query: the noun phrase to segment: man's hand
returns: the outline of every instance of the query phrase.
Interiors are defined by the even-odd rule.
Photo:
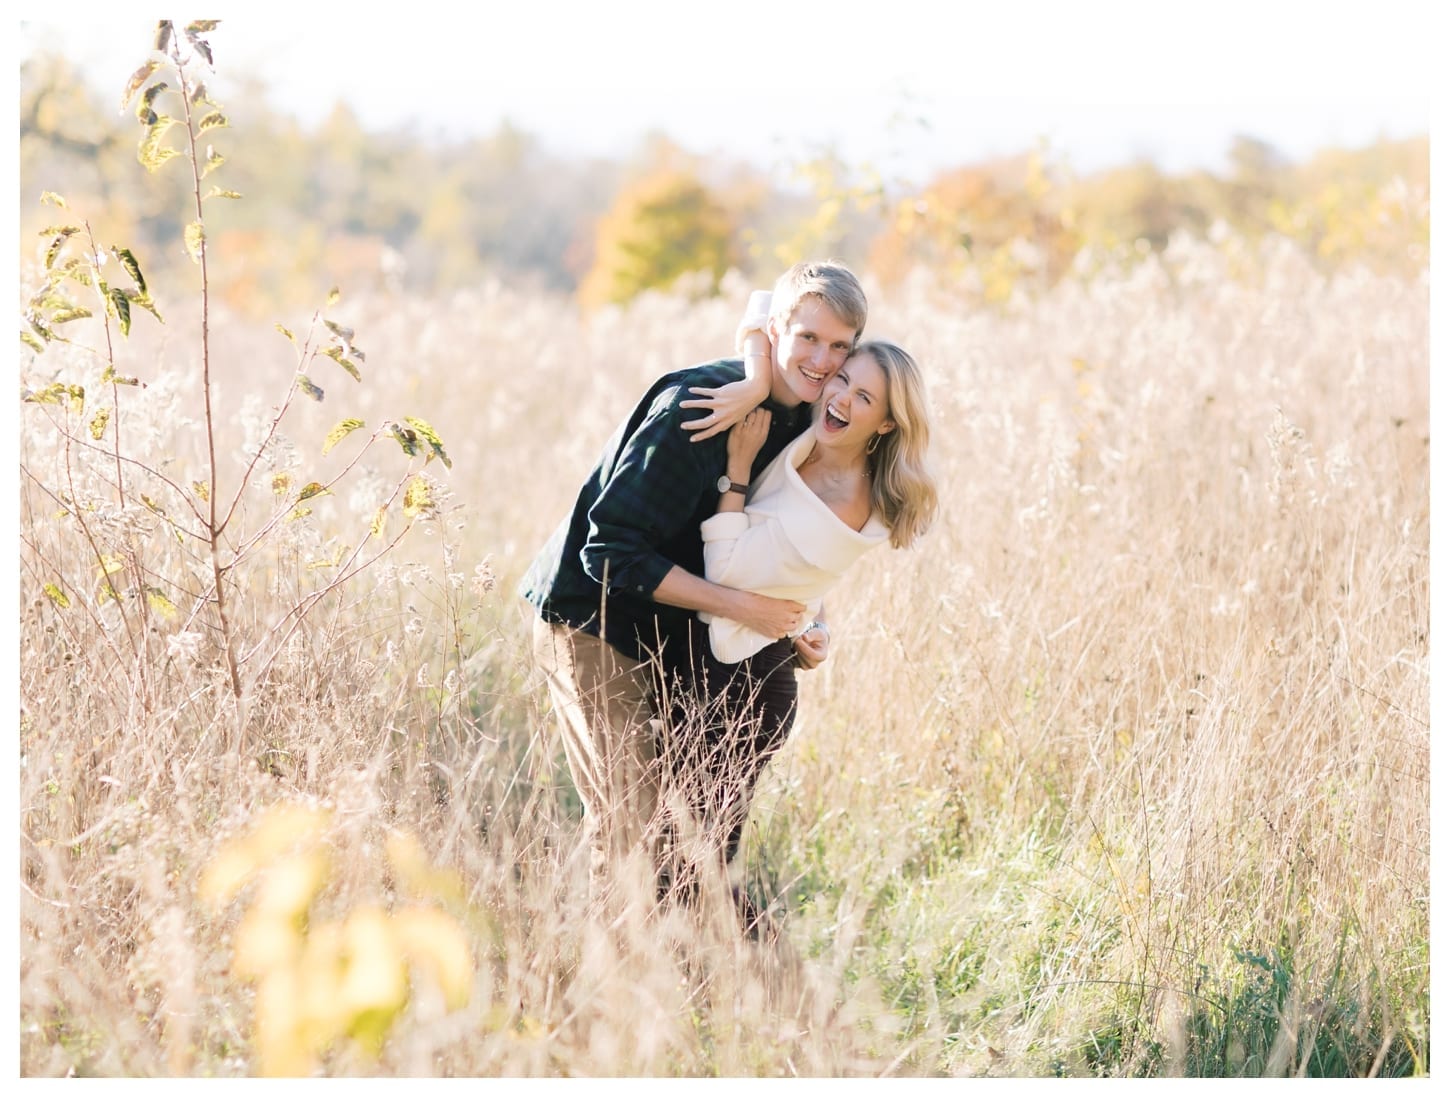
[[[735,612],[724,614],[760,634],[775,640],[789,636],[799,628],[807,608],[803,603],[788,599],[780,599],[745,591],[736,591],[737,604]]]
[[[824,624],[819,622],[795,639],[794,645],[798,664],[802,669],[809,670],[815,669],[827,658],[830,641],[830,634]]]

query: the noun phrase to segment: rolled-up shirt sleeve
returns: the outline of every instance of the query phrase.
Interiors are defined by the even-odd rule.
[[[723,466],[723,444],[714,439],[692,444],[689,433],[680,428],[679,400],[689,398],[688,392],[676,384],[658,392],[644,418],[624,437],[611,467],[599,474],[604,478],[599,495],[588,511],[589,531],[579,556],[585,572],[612,595],[624,593],[650,598],[674,563],[659,552],[659,547],[694,521],[698,504]]]

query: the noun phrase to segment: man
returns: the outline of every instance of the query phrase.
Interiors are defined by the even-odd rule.
[[[740,359],[724,359],[668,373],[652,384],[610,439],[567,516],[535,559],[519,590],[535,608],[534,649],[562,725],[566,756],[592,836],[594,873],[601,876],[635,853],[658,858],[661,772],[655,723],[669,715],[667,670],[688,662],[692,620],[698,611],[739,621],[768,636],[786,637],[798,624],[804,605],[716,585],[705,580],[700,523],[715,513],[721,491],[745,491],[745,485],[720,484],[725,468],[725,434],[694,440],[681,424],[690,418],[691,389],[721,387],[747,376]],[[768,438],[752,468],[752,478],[809,424],[809,408],[851,352],[866,323],[866,297],[855,275],[836,262],[799,263],[776,282],[770,319],[769,393],[763,404],[773,412]],[[802,646],[802,660],[812,666],[825,657],[825,638],[816,646]]]

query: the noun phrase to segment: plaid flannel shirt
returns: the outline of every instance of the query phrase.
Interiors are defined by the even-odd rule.
[[[668,373],[656,380],[607,443],[599,461],[580,491],[571,511],[537,555],[518,589],[544,619],[599,635],[602,608],[604,640],[631,658],[642,661],[665,649],[671,636],[685,641],[693,612],[653,601],[652,594],[673,565],[703,577],[704,569],[700,524],[716,512],[719,496],[716,483],[726,467],[726,432],[699,443],[680,424],[704,414],[700,409],[680,409],[679,402],[691,398],[690,387],[717,387],[745,376],[740,359],[725,359]],[[752,468],[752,479],[809,424],[809,405],[788,408],[766,400],[773,415],[768,437]]]

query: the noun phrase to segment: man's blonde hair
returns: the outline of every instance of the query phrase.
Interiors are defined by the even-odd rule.
[[[867,314],[866,295],[858,279],[847,267],[835,260],[804,261],[794,265],[777,280],[772,294],[771,314],[781,329],[787,325],[800,302],[808,296],[818,296],[840,320],[854,329],[853,344],[858,341],[865,327]]]

